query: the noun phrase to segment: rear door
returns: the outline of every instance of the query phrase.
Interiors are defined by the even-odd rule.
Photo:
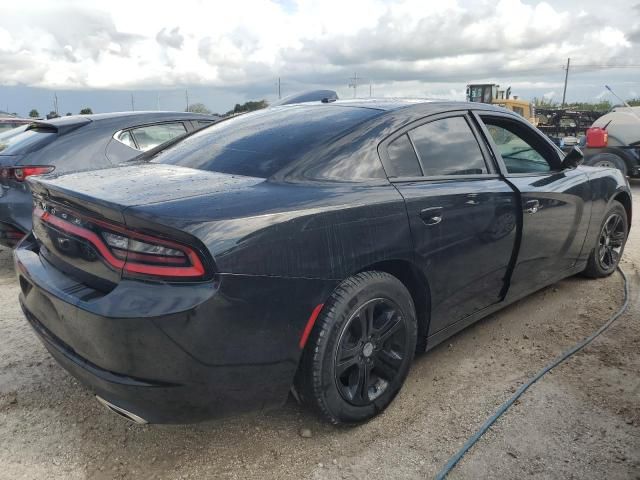
[[[551,283],[570,272],[578,260],[585,238],[590,216],[590,189],[587,176],[578,169],[562,169],[561,164],[563,156],[553,144],[529,124],[512,116],[477,112],[484,125],[483,127],[505,177],[521,193],[522,239],[509,290],[509,297],[518,297]]]
[[[430,335],[471,314],[501,300],[505,289],[505,281],[516,239],[517,197],[511,187],[499,177],[485,144],[477,141],[478,130],[465,111],[430,117],[398,132],[381,144],[380,151],[388,176],[405,200],[414,246],[416,260],[427,276],[430,286],[431,310]]]

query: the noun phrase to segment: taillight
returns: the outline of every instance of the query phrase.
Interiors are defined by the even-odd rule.
[[[4,179],[13,179],[19,182],[24,182],[28,177],[36,175],[41,175],[53,172],[55,168],[54,166],[26,166],[22,167],[5,167],[0,170],[0,176]]]
[[[202,261],[194,249],[183,244],[132,231],[122,226],[98,220],[85,218],[70,212],[47,206],[37,205],[34,209],[34,216],[68,234],[82,238],[92,244],[108,264],[117,269],[122,269],[123,273],[152,277],[195,280],[204,279],[206,272]]]

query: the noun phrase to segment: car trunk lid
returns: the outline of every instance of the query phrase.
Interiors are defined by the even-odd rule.
[[[148,224],[142,229],[138,225],[132,230],[128,227],[124,212],[131,207],[166,202],[240,188],[263,181],[257,178],[237,176],[168,165],[140,163],[109,169],[69,174],[58,177],[50,176],[32,178],[28,181],[34,196],[34,215],[33,230],[39,245],[41,256],[59,269],[96,288],[101,284],[115,285],[122,278],[127,268],[119,255],[118,237],[134,232],[138,239],[153,238],[146,243],[158,244],[175,251],[186,245],[184,251],[199,250],[204,256],[208,255],[200,242],[188,234],[160,223]],[[174,241],[178,246],[172,247]]]

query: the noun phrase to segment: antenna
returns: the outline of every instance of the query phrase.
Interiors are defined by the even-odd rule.
[[[185,111],[189,112],[189,102],[188,89],[185,89],[186,106],[186,110]]]
[[[131,95],[131,107],[132,111],[135,111],[135,107],[134,96],[132,92]]]
[[[625,107],[629,108],[631,113],[640,119],[640,115],[634,111],[634,110],[626,101],[621,98],[607,85],[605,85],[605,88],[619,100],[625,105]]]

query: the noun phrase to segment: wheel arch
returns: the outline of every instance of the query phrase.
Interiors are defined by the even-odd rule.
[[[415,264],[408,260],[404,259],[392,259],[378,262],[367,266],[356,273],[368,271],[380,271],[385,272],[399,279],[409,291],[416,309],[416,317],[418,324],[418,335],[416,351],[424,351],[426,348],[426,342],[431,314],[431,295],[428,281],[425,275]]]
[[[616,146],[610,146],[603,149],[602,153],[609,153],[617,156],[622,159],[626,166],[628,172],[632,171],[635,165],[633,164],[635,163],[633,157],[622,148],[616,148]]]
[[[625,191],[619,191],[611,200],[620,202],[623,206],[626,212],[627,218],[627,223],[630,230],[632,218],[632,202],[631,197],[629,193]]]

